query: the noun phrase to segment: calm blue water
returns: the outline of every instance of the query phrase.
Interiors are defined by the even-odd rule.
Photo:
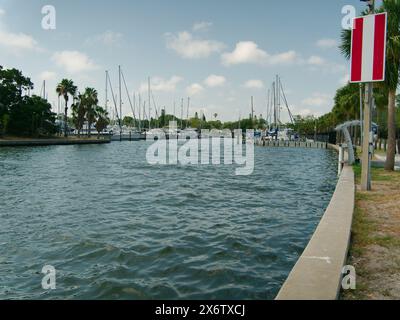
[[[328,150],[256,148],[256,169],[251,177],[235,177],[233,167],[197,166],[193,167],[149,166],[145,161],[146,142],[124,143],[96,146],[69,146],[30,148],[0,148],[0,299],[273,299],[308,242],[332,196],[336,181],[336,154]],[[41,287],[42,267],[49,264],[57,268],[57,290],[45,292]]]

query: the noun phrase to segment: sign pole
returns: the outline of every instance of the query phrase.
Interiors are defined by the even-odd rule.
[[[373,83],[371,82],[366,84],[365,95],[365,103],[363,125],[363,143],[362,164],[361,187],[361,191],[371,191],[372,187],[371,182],[371,168],[372,152],[371,147],[373,143],[371,131],[372,131],[372,122],[371,115],[372,117],[373,99]],[[370,0],[370,14],[373,14],[375,11],[375,0]]]
[[[364,118],[363,133],[363,145],[362,164],[362,168],[361,191],[371,191],[371,183],[370,166],[372,153],[371,152],[371,118],[373,87],[373,83],[369,83],[366,85],[365,96]]]
[[[363,146],[363,107],[364,99],[363,87],[361,83],[359,85],[360,105],[360,143],[361,149]]]

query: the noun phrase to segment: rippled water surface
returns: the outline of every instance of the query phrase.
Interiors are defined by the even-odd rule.
[[[0,148],[0,299],[273,299],[308,242],[332,196],[336,181],[336,154],[326,150],[256,148],[256,169],[252,176],[236,177],[232,166],[149,166],[145,159],[147,144],[123,142],[96,146],[64,146],[33,148]],[[43,265],[53,265],[57,270],[57,289],[48,293],[41,288]]]

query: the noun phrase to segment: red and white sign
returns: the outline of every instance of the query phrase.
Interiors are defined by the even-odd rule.
[[[380,14],[370,15],[354,19],[354,25],[352,33],[351,60],[351,71],[350,82],[353,83],[376,82],[385,81],[385,75],[386,47],[387,23],[387,13],[382,13]]]

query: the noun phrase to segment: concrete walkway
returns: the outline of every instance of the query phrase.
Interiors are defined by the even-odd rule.
[[[381,155],[375,154],[375,156],[378,160],[382,161],[386,161],[386,157],[385,155]],[[400,165],[400,155],[396,155],[395,160],[396,164],[399,165]]]
[[[375,154],[375,158],[379,161],[373,161],[373,164],[378,167],[384,167],[386,161],[386,157],[385,155],[381,155]],[[395,169],[396,171],[400,171],[400,155],[396,155],[395,162]]]
[[[341,287],[342,269],[347,258],[351,232],[355,203],[355,179],[353,169],[349,166],[345,166],[339,180],[336,190],[330,203],[316,231],[307,247],[287,279],[276,299],[279,300],[336,300],[339,295]]]

